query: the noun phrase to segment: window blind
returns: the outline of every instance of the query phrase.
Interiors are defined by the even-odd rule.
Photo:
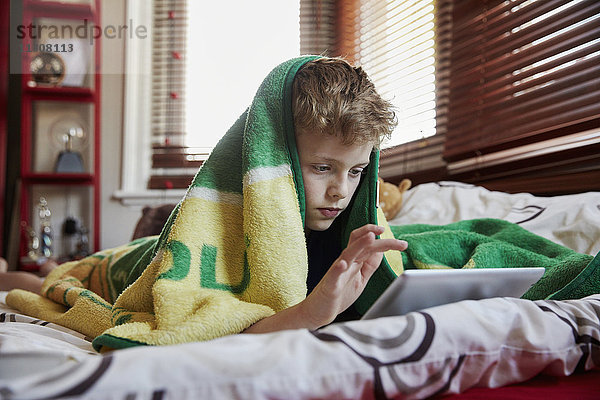
[[[187,0],[154,0],[152,74],[152,116],[152,143],[163,146],[182,146],[185,126],[185,61],[187,18]]]
[[[322,0],[302,0],[301,5],[301,50],[303,54],[310,53],[344,57],[353,64],[361,65],[369,75],[382,96],[392,102],[397,110],[399,125],[391,141],[383,145],[389,147],[401,143],[430,136],[436,134],[435,110],[436,106],[435,45],[435,0],[350,0],[346,1]]]
[[[148,185],[148,189],[188,188],[195,172],[207,156],[207,150],[185,147],[186,55],[188,16],[187,0],[154,0],[153,19],[152,88],[152,170]]]
[[[394,181],[398,181],[409,176],[415,184],[432,180],[441,180],[445,178],[447,164],[442,156],[445,144],[445,135],[447,128],[447,116],[449,97],[449,69],[451,52],[451,35],[453,0],[438,0],[433,2],[434,73],[434,87],[429,86],[430,89],[434,89],[435,107],[435,135],[384,149],[381,153],[380,164],[380,174],[387,179]],[[399,136],[402,136],[402,124],[399,128]],[[425,96],[431,96],[428,92],[424,91]]]
[[[383,146],[387,147],[434,135],[436,128],[435,36],[435,0],[390,0],[386,1],[370,0],[361,0],[356,22],[357,39],[356,60],[370,76],[382,96],[392,102],[396,108],[399,124],[390,142]]]
[[[335,0],[300,0],[300,53],[330,56],[338,55],[336,48],[336,22],[337,12]]]
[[[453,13],[449,102],[444,157],[449,161],[455,161],[558,137],[600,128],[600,2],[593,0],[520,0],[502,1],[465,0],[455,2]]]

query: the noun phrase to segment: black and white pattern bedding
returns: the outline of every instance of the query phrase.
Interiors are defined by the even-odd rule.
[[[425,398],[436,394],[461,392],[473,386],[495,387],[526,380],[542,372],[555,375],[568,375],[575,371],[600,367],[600,294],[582,300],[560,301],[530,301],[506,298],[466,301],[432,308],[402,316],[335,324],[318,331],[294,330],[258,335],[247,334],[230,336],[211,341],[173,346],[132,348],[103,355],[94,354],[85,339],[48,324],[32,321],[7,309],[0,311],[3,321],[0,325],[0,397],[8,399],[29,399],[82,397],[96,399],[291,399],[325,398],[338,399],[375,398]]]
[[[600,367],[600,294],[580,300],[560,301],[532,301],[504,298],[460,302],[423,310],[409,315],[335,324],[317,331],[293,330],[261,335],[234,335],[206,342],[160,347],[138,347],[101,355],[95,353],[88,338],[64,327],[31,318],[7,307],[4,301],[5,293],[0,293],[0,399],[90,398],[89,399],[290,399],[425,398],[437,394],[462,392],[471,387],[496,387],[527,380],[540,373],[562,376],[578,371]],[[444,224],[470,218],[495,217],[518,223],[526,229],[580,252],[595,255],[600,249],[600,192],[544,198],[523,194],[512,195],[454,182],[418,185],[406,193],[402,210],[390,223],[394,225],[415,223]]]

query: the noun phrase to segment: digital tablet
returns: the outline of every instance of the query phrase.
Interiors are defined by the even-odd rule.
[[[545,271],[544,267],[525,268],[495,268],[407,270],[395,279],[363,316],[362,319],[371,319],[386,316],[400,315],[430,307],[468,299],[474,300],[493,297],[520,297],[535,283],[541,278]]]

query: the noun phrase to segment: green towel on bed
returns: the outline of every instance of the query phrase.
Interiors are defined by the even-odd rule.
[[[600,292],[600,253],[595,257],[585,254],[581,254],[530,232],[516,224],[496,219],[472,219],[445,225],[435,225],[417,224],[402,226],[390,226],[395,237],[407,241],[409,247],[402,254],[404,269],[475,268],[542,267],[547,268],[544,276],[525,293],[523,298],[534,300],[541,299],[576,299]],[[358,299],[356,306],[359,312],[364,313],[379,295],[396,276],[387,269],[380,267],[368,284],[364,294]]]
[[[80,261],[63,264],[50,274],[43,284],[44,297],[18,290],[9,292],[7,303],[25,313],[75,329],[94,338],[94,348],[104,350],[141,345],[161,345],[205,340],[240,332],[259,320],[299,302],[305,297],[307,288],[308,255],[304,232],[304,192],[295,142],[291,109],[291,85],[297,70],[314,56],[306,56],[287,61],[275,68],[264,81],[250,106],[224,136],[195,177],[185,196],[174,210],[159,237],[145,238],[117,248],[100,252]],[[549,243],[536,247],[540,238],[512,224],[496,220],[470,221],[444,227],[412,226],[390,228],[377,204],[378,152],[374,151],[351,204],[322,237],[326,243],[335,242],[337,247],[345,247],[352,230],[367,223],[376,223],[387,228],[382,237],[398,236],[410,242],[407,253],[387,252],[380,266],[354,306],[363,313],[404,268],[475,267],[543,265],[549,269],[548,279],[532,297],[543,297],[576,281],[575,275],[586,273],[596,280],[582,291],[562,294],[582,296],[598,289],[598,273],[588,266],[592,258]],[[116,225],[104,229],[121,229]]]
[[[494,219],[476,219],[457,222],[443,226],[420,225],[400,226],[393,226],[392,230],[396,236],[408,242],[410,246],[404,254],[405,268],[493,268],[526,267],[546,267],[546,272],[543,278],[522,297],[530,299],[554,298],[556,292],[564,287],[582,272],[583,268],[589,265],[593,257],[589,255],[581,254],[536,235],[510,222]],[[600,278],[596,283],[596,290],[600,289]]]

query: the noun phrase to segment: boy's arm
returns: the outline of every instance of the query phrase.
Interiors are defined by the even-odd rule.
[[[246,329],[243,333],[263,333],[272,332],[289,329],[304,329],[314,330],[324,325],[317,322],[312,322],[310,316],[306,314],[305,308],[302,302],[283,310],[269,317],[267,317],[257,322]]]
[[[351,233],[348,245],[341,254],[315,288],[303,301],[291,307],[259,321],[244,331],[246,333],[262,333],[288,329],[304,328],[313,330],[333,322],[337,315],[347,309],[361,294],[370,278],[381,262],[384,252],[390,250],[404,250],[408,247],[405,241],[393,239],[376,239],[376,235],[381,235],[385,229],[376,225],[366,225],[355,230]]]

